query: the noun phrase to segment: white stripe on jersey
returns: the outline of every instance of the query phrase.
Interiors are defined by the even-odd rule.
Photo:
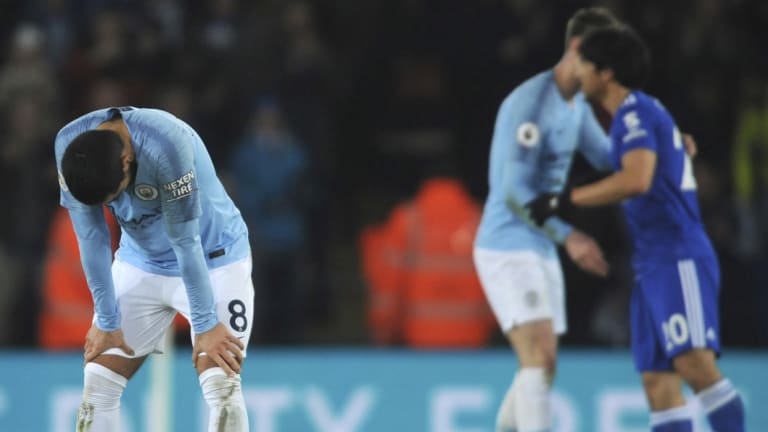
[[[678,261],[678,268],[682,287],[687,319],[693,347],[706,347],[705,334],[705,330],[699,283],[694,262],[689,259],[687,260]]]

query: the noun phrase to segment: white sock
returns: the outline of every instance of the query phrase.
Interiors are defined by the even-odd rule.
[[[209,421],[208,428],[209,432],[248,432],[248,419],[241,387],[241,378],[239,374],[229,378],[221,367],[215,367],[206,370],[200,374],[199,379],[203,395],[209,407]]]
[[[514,378],[507,391],[498,411],[496,419],[496,432],[513,432],[517,430],[517,424],[515,416],[515,382],[516,378]]]
[[[127,383],[127,379],[113,371],[97,363],[87,363],[84,369],[84,376],[83,399],[78,410],[77,424],[76,428],[77,432],[120,432],[120,400]]]
[[[551,418],[550,389],[546,371],[544,368],[523,368],[519,372],[515,380],[515,414],[519,432],[532,432],[549,431],[552,422]]]
[[[681,406],[661,411],[652,411],[650,414],[650,424],[651,428],[658,427],[670,423],[686,421],[692,421],[692,414],[688,405]]]
[[[717,409],[728,402],[732,399],[737,396],[737,392],[731,383],[727,378],[724,378],[707,388],[703,390],[696,395],[700,402],[702,407],[707,414]]]

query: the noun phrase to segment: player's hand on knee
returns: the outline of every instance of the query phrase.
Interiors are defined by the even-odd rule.
[[[230,333],[222,323],[218,323],[214,328],[204,333],[195,335],[195,341],[193,353],[193,364],[196,368],[200,353],[204,353],[230,376],[240,373],[243,356],[244,343]]]
[[[577,230],[573,230],[568,236],[565,243],[565,249],[572,260],[584,271],[600,276],[606,276],[609,270],[609,266],[599,245],[589,236]]]
[[[110,331],[104,331],[98,328],[94,322],[91,326],[86,336],[84,351],[85,363],[92,361],[105,351],[111,348],[119,348],[127,354],[133,356],[135,351],[125,343],[122,330]]]

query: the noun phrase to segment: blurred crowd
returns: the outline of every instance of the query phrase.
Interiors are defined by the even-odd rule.
[[[580,6],[605,5],[638,29],[652,48],[654,71],[647,90],[665,102],[683,130],[694,135],[699,145],[696,171],[704,220],[720,255],[723,276],[722,327],[725,344],[752,347],[768,344],[768,99],[768,3],[757,0],[628,1],[623,0],[547,2],[531,0],[335,0],[150,0],[0,0],[0,187],[5,209],[0,215],[0,345],[37,346],[46,259],[51,256],[50,231],[59,202],[53,154],[53,138],[60,127],[81,114],[102,107],[128,105],[166,109],[191,124],[204,139],[221,176],[249,225],[254,255],[257,324],[253,336],[255,344],[365,344],[371,341],[365,325],[366,291],[357,239],[368,225],[384,221],[392,209],[413,197],[436,165],[447,166],[479,204],[485,197],[490,136],[499,102],[521,81],[554,64],[562,52],[565,19]],[[626,301],[633,280],[627,266],[628,246],[620,212],[614,207],[573,214],[571,220],[604,243],[614,271],[608,280],[593,279],[565,263],[570,331],[564,342],[571,345],[621,346],[627,344]],[[574,182],[593,173],[578,160],[572,175]]]

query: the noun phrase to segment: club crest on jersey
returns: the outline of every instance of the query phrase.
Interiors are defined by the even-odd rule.
[[[634,129],[640,127],[640,120],[636,111],[631,111],[624,115],[623,120],[625,124],[628,129]]]
[[[158,195],[158,189],[150,185],[146,184],[139,184],[134,187],[134,192],[137,197],[142,200],[148,201],[156,199]]]
[[[61,172],[59,170],[58,173],[58,180],[60,187],[62,191],[67,192],[69,191],[63,176]]]
[[[516,133],[516,137],[519,144],[527,148],[532,148],[538,145],[540,138],[541,134],[539,128],[535,123],[529,122],[525,122],[519,126]]]
[[[646,130],[641,127],[641,123],[637,111],[631,111],[624,115],[623,120],[625,125],[627,129],[627,133],[623,136],[622,140],[625,144],[633,140],[638,138],[645,137],[647,134]]]

